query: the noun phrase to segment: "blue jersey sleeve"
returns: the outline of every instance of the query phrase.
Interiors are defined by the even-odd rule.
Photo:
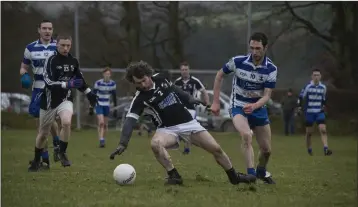
[[[236,67],[235,59],[234,57],[232,58],[225,64],[224,65],[222,68],[223,72],[226,74],[230,74],[230,73],[235,71]]]
[[[270,72],[266,80],[264,83],[264,88],[271,88],[271,89],[275,88],[277,79],[277,68],[278,67],[272,66],[269,68]]]
[[[30,65],[31,63],[31,54],[28,48],[26,47],[24,52],[24,56],[22,62],[23,64]]]

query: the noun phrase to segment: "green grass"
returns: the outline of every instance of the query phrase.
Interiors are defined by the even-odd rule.
[[[315,137],[314,144],[314,156],[308,156],[305,149],[305,144],[302,136],[291,137],[273,136],[273,152],[268,169],[273,175],[278,184],[270,186],[260,183],[256,184],[256,192],[252,191],[246,185],[233,186],[228,183],[226,175],[209,154],[198,148],[193,147],[191,154],[187,156],[181,155],[180,151],[170,151],[174,163],[184,178],[184,186],[167,187],[163,185],[166,174],[162,168],[155,160],[149,146],[149,138],[136,136],[132,138],[129,149],[121,156],[112,161],[108,158],[110,153],[117,145],[119,137],[119,132],[110,132],[107,141],[107,148],[99,150],[95,131],[72,132],[68,153],[73,165],[69,168],[64,168],[57,164],[52,163],[51,172],[27,173],[27,163],[33,156],[35,131],[8,130],[2,132],[2,177],[1,182],[2,206],[15,207],[46,206],[73,206],[77,207],[104,206],[117,206],[130,207],[134,206],[157,207],[193,207],[258,206],[271,207],[340,206],[345,207],[356,206],[357,174],[357,145],[355,137],[329,137],[330,145],[334,152],[332,157],[324,157],[319,137]],[[239,151],[240,141],[236,134],[214,134],[220,144],[230,157],[237,169],[244,170],[243,157]],[[136,183],[132,186],[119,186],[113,181],[112,174],[115,167],[121,163],[129,163],[134,166],[137,172]],[[208,178],[209,182],[196,179],[197,175]],[[255,142],[255,152],[257,152],[257,147]]]

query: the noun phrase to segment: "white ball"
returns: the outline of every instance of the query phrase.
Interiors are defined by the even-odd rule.
[[[113,177],[116,182],[120,185],[129,185],[134,183],[136,176],[136,172],[134,168],[134,167],[129,164],[119,164],[115,169],[113,173]]]

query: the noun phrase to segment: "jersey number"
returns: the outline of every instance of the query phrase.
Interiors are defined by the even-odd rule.
[[[158,91],[158,94],[161,96],[163,96],[163,93],[160,91]]]
[[[251,74],[251,79],[255,79],[255,74]]]

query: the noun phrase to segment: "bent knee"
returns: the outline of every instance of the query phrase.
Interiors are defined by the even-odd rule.
[[[160,140],[156,139],[152,139],[151,142],[151,147],[153,151],[158,151],[163,145],[163,144]]]
[[[319,129],[321,134],[326,134],[327,132],[326,128],[324,127],[320,127],[320,129]]]
[[[104,121],[101,121],[98,123],[99,127],[105,127],[105,125]]]
[[[245,144],[251,144],[252,142],[252,134],[251,130],[248,131],[240,133],[243,141]]]
[[[62,124],[62,128],[70,128],[71,126],[71,121],[64,120],[63,122],[62,120],[61,126]]]

